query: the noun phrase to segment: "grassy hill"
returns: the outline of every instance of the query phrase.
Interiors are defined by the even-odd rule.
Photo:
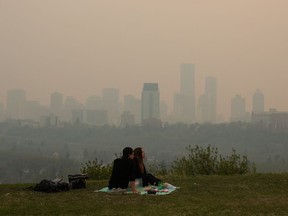
[[[199,176],[188,178],[173,177],[165,178],[166,181],[181,188],[168,195],[162,196],[151,195],[117,194],[108,194],[94,191],[106,186],[107,181],[88,181],[86,189],[71,190],[67,192],[51,193],[48,194],[44,193],[24,190],[22,189],[35,184],[26,184],[0,185],[0,215],[127,215],[215,215],[288,215],[288,174],[255,174],[257,175],[237,176]]]

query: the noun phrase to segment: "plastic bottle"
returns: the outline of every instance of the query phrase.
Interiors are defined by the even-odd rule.
[[[158,183],[158,190],[162,190],[163,188],[163,183],[164,182],[160,181]]]

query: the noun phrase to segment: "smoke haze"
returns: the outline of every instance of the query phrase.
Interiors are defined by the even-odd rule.
[[[127,94],[133,94],[140,98],[143,82],[159,83],[160,97],[167,102],[171,111],[174,93],[179,91],[180,63],[195,63],[196,98],[204,92],[205,76],[215,76],[218,83],[218,113],[228,118],[230,113],[230,101],[237,93],[246,98],[247,110],[251,110],[252,94],[259,88],[265,96],[265,109],[276,108],[281,111],[288,111],[287,95],[284,93],[287,87],[288,70],[288,27],[287,0],[244,0],[240,1],[222,0],[179,0],[138,1],[132,0],[111,1],[103,0],[51,0],[47,1],[31,0],[0,0],[0,102],[5,103],[7,90],[13,88],[21,88],[27,91],[27,98],[38,100],[45,105],[49,104],[51,92],[60,91],[64,96],[72,95],[82,102],[92,95],[101,95],[102,89],[108,87],[119,88],[121,98]]]

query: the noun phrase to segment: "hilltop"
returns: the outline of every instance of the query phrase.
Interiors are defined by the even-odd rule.
[[[216,176],[172,177],[168,177],[163,179],[181,188],[170,194],[165,196],[145,195],[132,195],[108,194],[94,191],[106,186],[108,180],[94,181],[87,181],[87,189],[71,190],[67,192],[51,193],[49,194],[22,189],[34,184],[16,184],[0,185],[0,215],[234,215],[288,215],[288,174],[262,174],[248,175]]]

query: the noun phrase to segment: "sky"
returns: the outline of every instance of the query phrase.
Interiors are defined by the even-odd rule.
[[[195,63],[195,84],[197,99],[204,91],[205,76],[215,76],[218,83],[218,113],[229,118],[231,98],[238,94],[246,98],[246,109],[251,112],[252,95],[259,88],[265,96],[265,109],[274,108],[280,111],[288,111],[287,81],[288,77],[288,0],[144,0],[0,0],[0,102],[5,104],[7,90],[17,88],[26,90],[26,97],[30,100],[38,100],[44,105],[49,105],[50,93],[57,91],[66,96],[72,96],[84,103],[87,97],[94,95],[101,96],[103,88],[119,88],[121,101],[124,95],[133,94],[140,99],[144,82],[159,82],[160,97],[167,102],[172,111],[173,95],[180,90],[180,63]]]

